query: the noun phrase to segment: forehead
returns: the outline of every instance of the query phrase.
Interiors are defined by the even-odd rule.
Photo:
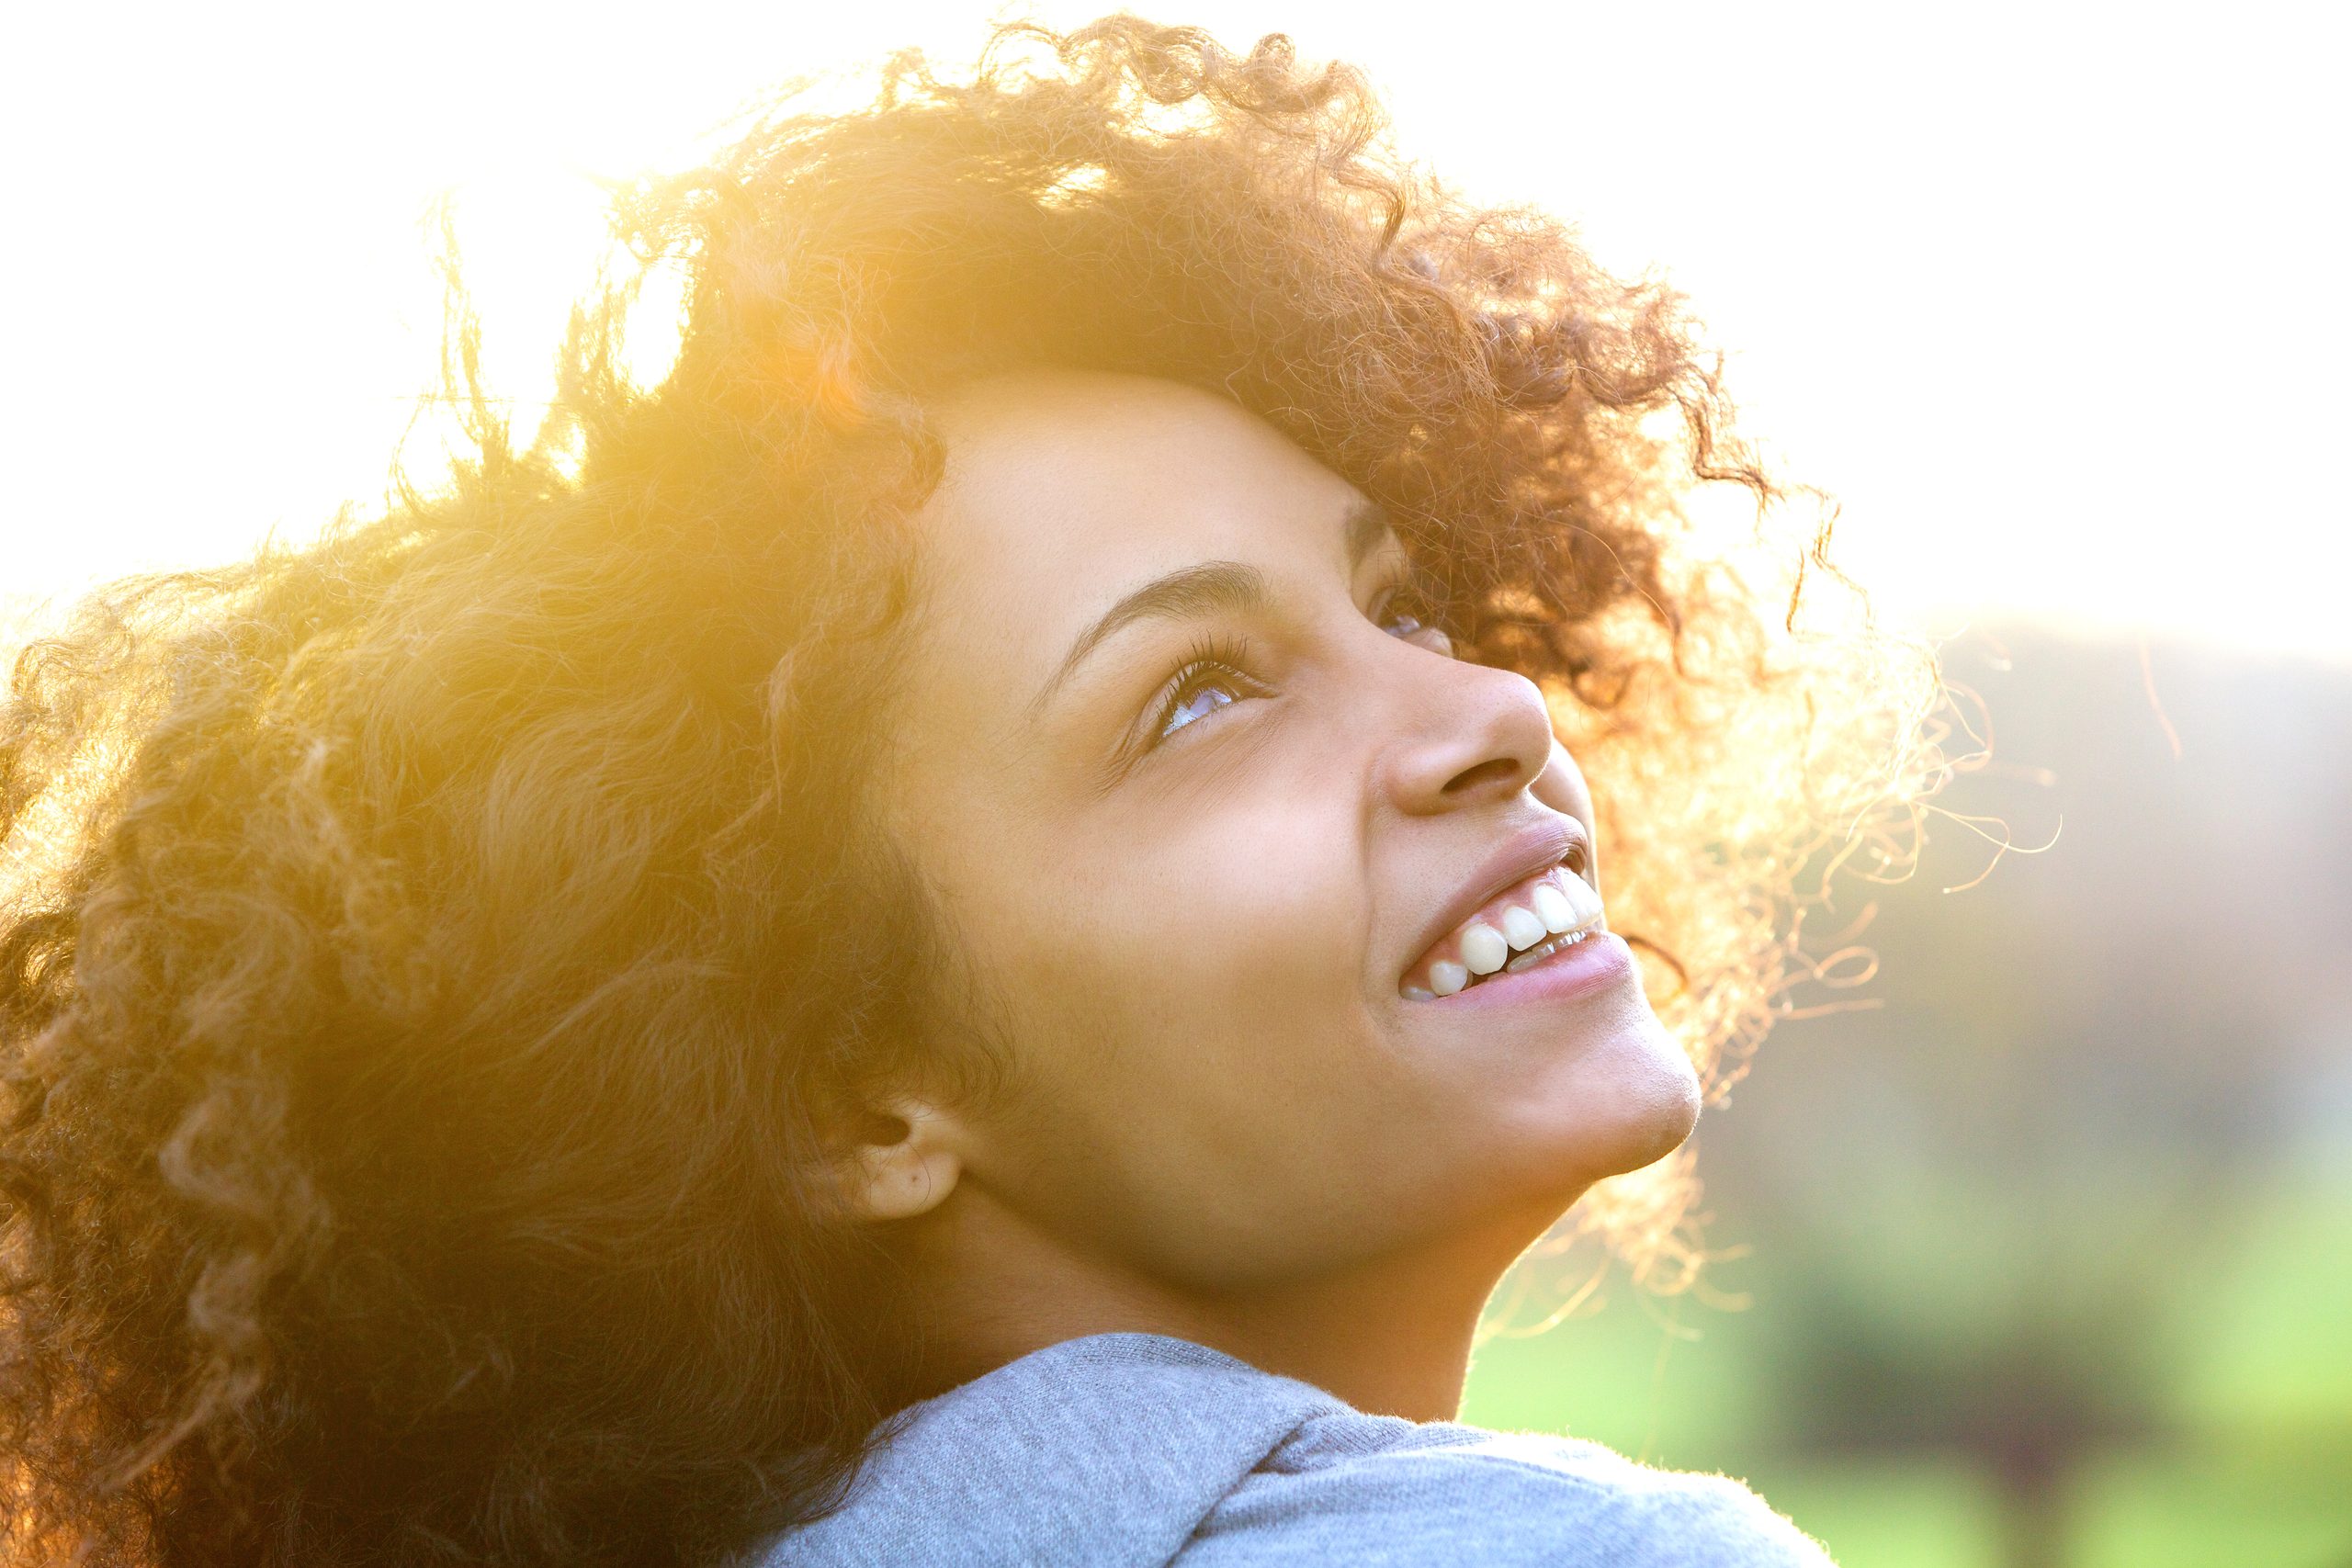
[[[946,471],[922,518],[931,615],[952,622],[976,610],[989,617],[989,636],[1027,661],[1052,659],[1088,621],[1139,582],[1209,558],[1250,562],[1275,577],[1344,562],[1341,524],[1358,492],[1268,424],[1232,402],[1177,383],[1136,377],[1071,372],[1035,372],[975,384],[937,410],[947,449]]]

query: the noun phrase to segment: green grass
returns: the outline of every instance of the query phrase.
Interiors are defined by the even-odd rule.
[[[2189,1348],[2171,1402],[2182,1422],[2229,1433],[2332,1429],[2352,1436],[2352,1197],[2339,1190],[2304,1186],[2276,1192],[2245,1210],[2230,1257],[2219,1269],[2180,1281],[2175,1334]]]
[[[2279,1463],[2241,1454],[2203,1452],[2112,1458],[2097,1465],[2076,1488],[2072,1534],[2074,1568],[2345,1568],[2352,1559],[2352,1454],[2337,1455],[2334,1462]]]
[[[1823,1544],[1842,1568],[2001,1568],[1998,1503],[1987,1483],[1963,1465],[1929,1460],[1803,1466],[1750,1478],[1771,1505]]]

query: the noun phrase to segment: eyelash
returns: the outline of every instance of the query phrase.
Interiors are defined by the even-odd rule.
[[[1194,642],[1179,669],[1163,686],[1153,709],[1155,716],[1142,749],[1151,750],[1173,737],[1170,722],[1187,701],[1202,688],[1205,677],[1220,677],[1229,682],[1241,695],[1266,695],[1269,688],[1248,673],[1246,667],[1253,661],[1246,641],[1213,633]],[[1408,579],[1382,592],[1372,615],[1382,625],[1403,604],[1419,611],[1416,633],[1393,634],[1410,637],[1419,631],[1432,632],[1444,640],[1450,655],[1452,639],[1438,616],[1431,596],[1417,582]],[[1176,728],[1189,728],[1197,718]]]
[[[1185,702],[1200,689],[1204,676],[1216,675],[1227,678],[1238,690],[1249,694],[1264,694],[1265,687],[1247,673],[1244,666],[1252,661],[1247,643],[1216,633],[1197,640],[1188,651],[1185,661],[1163,687],[1154,710],[1155,719],[1145,743],[1153,748],[1173,736],[1168,723]]]

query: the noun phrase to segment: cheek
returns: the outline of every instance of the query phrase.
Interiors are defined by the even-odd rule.
[[[1157,1061],[1177,1077],[1198,1078],[1207,1070],[1263,1072],[1313,1048],[1317,1032],[1298,1026],[1314,1018],[1334,1026],[1361,1012],[1367,913],[1359,852],[1344,823],[1308,810],[1235,807],[1183,820],[1181,831],[1155,823],[1123,824],[1091,843],[1066,844],[1053,874],[1036,878],[1012,927],[1020,935],[1009,955],[1017,987],[1059,1013],[1096,1021],[1141,1052],[1136,1069]]]
[[[1161,1273],[1231,1282],[1233,1271],[1291,1266],[1334,1218],[1321,1211],[1333,1172],[1374,1146],[1397,1099],[1364,1008],[1366,898],[1351,818],[1308,805],[1259,803],[1197,815],[1182,833],[1131,829],[1070,845],[996,911],[982,955],[1012,1015],[1025,1110],[1005,1126],[1005,1168],[1020,1172],[1023,1201],[1058,1225],[1111,1244]]]

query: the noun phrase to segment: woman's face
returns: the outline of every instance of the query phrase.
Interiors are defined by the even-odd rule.
[[[1136,378],[1037,372],[977,385],[942,410],[948,474],[922,517],[925,596],[905,683],[901,755],[884,784],[886,818],[949,918],[1011,1058],[1006,1091],[962,1112],[962,1177],[1049,1234],[1177,1287],[1217,1291],[1275,1284],[1563,1208],[1592,1180],[1659,1158],[1687,1136],[1699,1104],[1690,1065],[1647,1006],[1623,942],[1592,926],[1581,884],[1595,882],[1590,802],[1529,680],[1454,659],[1412,590],[1405,555],[1355,489],[1239,407],[1181,385]],[[1451,987],[1494,955],[1468,924],[1486,924],[1523,953],[1564,926],[1593,932],[1531,965]]]

